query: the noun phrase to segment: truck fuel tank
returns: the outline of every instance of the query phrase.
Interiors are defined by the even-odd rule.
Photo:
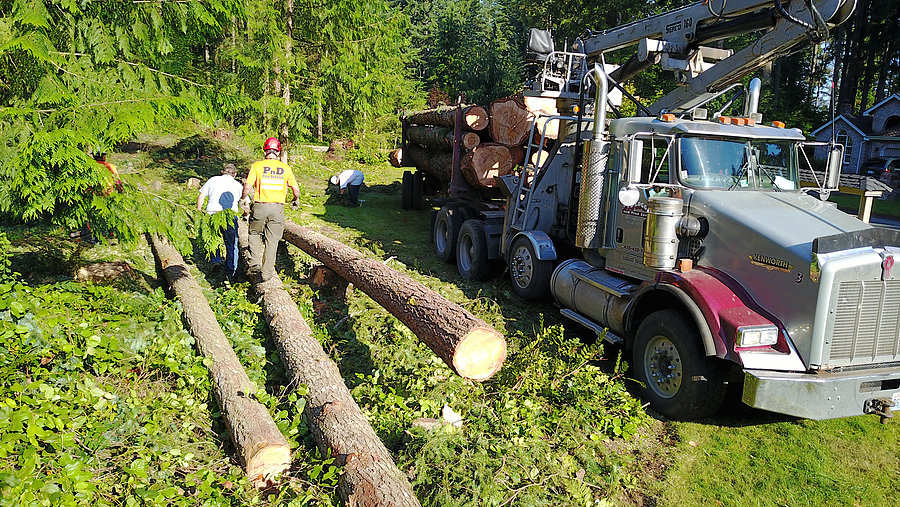
[[[624,337],[624,316],[631,294],[638,288],[633,282],[618,277],[604,270],[579,259],[571,259],[559,264],[551,278],[551,291],[555,299],[561,306],[589,319],[598,324],[609,328],[611,332]],[[580,322],[581,320],[563,312],[563,314]]]

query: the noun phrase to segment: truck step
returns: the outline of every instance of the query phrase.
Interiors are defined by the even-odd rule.
[[[564,309],[560,309],[560,313],[564,316],[574,321],[591,330],[599,337],[603,337],[605,341],[615,345],[620,345],[624,343],[624,339],[586,317],[570,309]]]
[[[630,295],[634,291],[634,286],[633,282],[627,281],[598,268],[590,271],[585,271],[578,269],[572,269],[571,272],[573,277],[618,297],[625,297]]]

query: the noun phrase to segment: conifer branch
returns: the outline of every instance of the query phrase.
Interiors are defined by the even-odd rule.
[[[68,107],[49,109],[18,109],[23,113],[51,113],[59,111],[98,107],[128,103],[145,102],[150,101],[177,98],[170,96],[158,96],[139,99],[132,99],[85,104]],[[0,112],[8,110],[15,110],[19,108],[4,107],[6,108],[0,108]]]
[[[158,73],[167,77],[173,78],[201,88],[208,88],[210,85],[198,83],[189,79],[150,67],[145,64],[132,62],[116,58],[111,59],[116,62],[136,67],[141,67],[155,73]],[[65,56],[70,56],[87,57],[91,56],[90,54],[77,52],[60,52],[54,51],[50,53]],[[141,0],[133,0],[137,2]],[[151,0],[147,0],[148,4]]]

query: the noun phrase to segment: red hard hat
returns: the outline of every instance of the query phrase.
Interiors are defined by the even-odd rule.
[[[264,151],[270,150],[274,150],[280,152],[281,150],[281,144],[278,139],[273,137],[270,137],[265,140],[263,147]]]

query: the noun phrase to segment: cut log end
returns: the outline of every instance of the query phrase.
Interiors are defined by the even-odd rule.
[[[475,106],[467,109],[465,116],[465,124],[474,130],[479,131],[487,127],[489,123],[489,117],[485,109],[479,106]]]
[[[453,364],[458,374],[466,378],[478,381],[486,380],[499,370],[506,358],[507,353],[506,342],[503,336],[495,330],[481,327],[473,329],[464,337],[458,345],[453,360]]]
[[[247,474],[256,487],[266,487],[275,482],[278,477],[290,467],[291,462],[289,446],[277,444],[271,444],[259,450],[251,457],[247,461],[246,468]]]

